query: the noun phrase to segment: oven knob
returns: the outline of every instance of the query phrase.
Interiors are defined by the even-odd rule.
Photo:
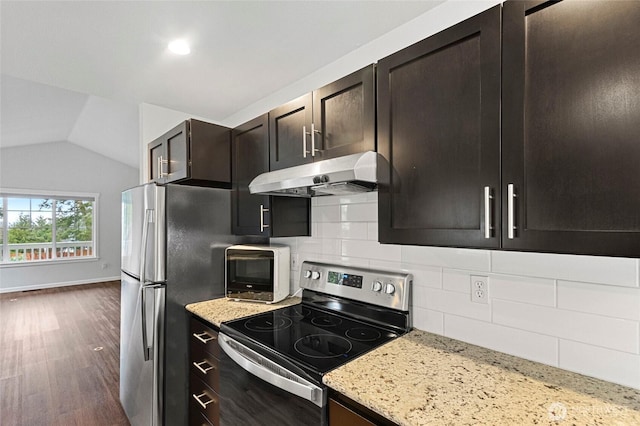
[[[384,290],[386,294],[390,294],[390,295],[394,293],[395,291],[395,286],[392,284],[390,283],[386,284],[386,285]]]
[[[372,291],[378,292],[382,290],[382,283],[379,281],[374,281],[372,284]]]
[[[310,270],[306,270],[304,273],[304,277],[306,278],[310,278],[312,274]]]
[[[311,274],[311,279],[316,280],[320,278],[320,272],[316,271],[312,271]]]

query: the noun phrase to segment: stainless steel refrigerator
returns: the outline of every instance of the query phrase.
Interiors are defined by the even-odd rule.
[[[122,192],[122,224],[120,378],[120,401],[132,425],[187,425],[188,399],[188,316],[184,308],[185,304],[224,296],[224,249],[229,245],[245,241],[231,235],[230,218],[230,190],[184,186],[147,184]]]

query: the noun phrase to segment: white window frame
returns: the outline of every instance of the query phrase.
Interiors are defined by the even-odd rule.
[[[0,188],[0,198],[4,198],[3,203],[3,208],[6,212],[3,216],[2,223],[2,258],[0,258],[0,268],[11,267],[20,267],[40,265],[47,265],[63,263],[95,261],[99,258],[99,237],[98,233],[99,213],[99,193],[93,193],[62,191],[39,190],[25,189]],[[93,198],[93,212],[92,229],[93,241],[92,256],[67,257],[61,258],[55,257],[55,220],[52,220],[53,250],[54,258],[42,260],[18,261],[9,261],[8,220],[6,198],[17,197],[17,196],[35,198],[56,198],[60,199],[77,198]],[[55,208],[51,208],[54,214]]]

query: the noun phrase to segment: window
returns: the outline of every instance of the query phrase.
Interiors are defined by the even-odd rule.
[[[97,194],[62,194],[45,191],[39,192],[3,190],[0,194],[0,219],[2,223],[2,231],[0,237],[0,258],[2,265],[71,260],[96,257],[96,232]]]

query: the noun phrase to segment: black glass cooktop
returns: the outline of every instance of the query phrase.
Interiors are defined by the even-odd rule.
[[[257,342],[268,347],[285,356],[296,361],[312,371],[321,375],[396,337],[396,334],[378,327],[304,305],[298,305],[284,308],[254,316],[224,323],[228,327]]]

